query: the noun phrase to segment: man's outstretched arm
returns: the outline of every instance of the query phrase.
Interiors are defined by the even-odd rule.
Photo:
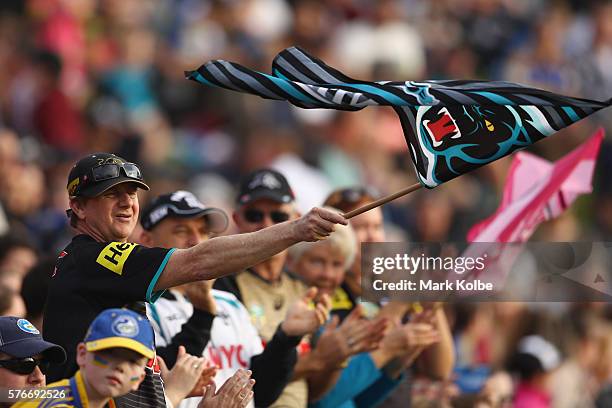
[[[242,234],[213,238],[188,249],[178,249],[173,253],[155,285],[156,291],[195,281],[217,278],[239,271],[261,262],[286,249],[297,242],[306,241],[316,241],[326,238],[333,230],[335,224],[347,224],[346,219],[339,214],[325,209],[314,208],[305,215],[295,220],[282,223],[251,233]]]

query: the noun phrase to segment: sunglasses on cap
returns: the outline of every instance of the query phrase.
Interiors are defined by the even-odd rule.
[[[43,374],[46,374],[50,366],[50,362],[46,360],[42,359],[35,359],[31,357],[26,358],[5,360],[0,360],[0,367],[4,368],[14,373],[22,375],[30,375],[35,369],[38,366]]]
[[[343,210],[342,208],[359,202],[366,198],[374,201],[379,195],[374,189],[367,187],[351,187],[337,190],[330,194],[323,204],[329,206]]]
[[[122,168],[127,177],[139,180],[143,180],[142,174],[139,168],[136,164],[132,163],[112,163],[110,164],[103,164],[99,166],[95,167],[91,169],[91,174],[93,181],[97,182],[115,178],[120,177]]]
[[[289,220],[290,214],[286,212],[280,211],[272,211],[268,213],[262,211],[257,209],[248,209],[244,211],[244,219],[250,223],[258,223],[262,222],[267,214],[274,223],[280,223]]]

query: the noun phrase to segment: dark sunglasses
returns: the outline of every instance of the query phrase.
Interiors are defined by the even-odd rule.
[[[2,367],[17,374],[24,375],[28,375],[32,373],[35,369],[38,366],[43,374],[46,374],[50,366],[50,362],[45,360],[40,360],[29,357],[28,358],[5,360],[0,360],[0,367]]]
[[[254,209],[248,209],[244,211],[244,217],[248,222],[253,223],[259,223],[263,221],[266,215],[269,215],[270,219],[275,223],[280,223],[289,220],[291,214],[281,211],[273,211],[266,213],[260,210]]]
[[[323,205],[334,207],[342,210],[342,207],[360,202],[365,198],[372,200],[374,200],[380,195],[374,189],[367,187],[351,187],[337,190],[331,193],[325,201]]]
[[[119,177],[122,169],[127,177],[139,180],[143,180],[142,174],[138,166],[133,163],[128,163],[118,164],[112,163],[114,164],[105,164],[95,167],[91,170],[91,174],[94,181],[97,182],[115,178]]]

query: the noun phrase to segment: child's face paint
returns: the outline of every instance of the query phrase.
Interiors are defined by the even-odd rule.
[[[97,354],[94,354],[93,359],[94,364],[99,367],[104,368],[108,367],[109,363],[107,360]]]
[[[131,390],[136,390],[142,380],[147,359],[138,353],[128,349],[122,348],[111,348],[92,352],[90,352],[90,356],[87,364],[82,368],[84,376],[87,382],[100,396],[113,398],[127,393]]]

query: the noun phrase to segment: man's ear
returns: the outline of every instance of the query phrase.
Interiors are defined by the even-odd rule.
[[[77,355],[76,355],[78,367],[82,367],[84,366],[86,362],[87,350],[85,344],[82,342],[78,344],[77,349]]]
[[[70,207],[72,211],[77,217],[79,219],[85,219],[85,212],[84,208],[85,202],[83,199],[79,198],[71,198],[69,202]]]

